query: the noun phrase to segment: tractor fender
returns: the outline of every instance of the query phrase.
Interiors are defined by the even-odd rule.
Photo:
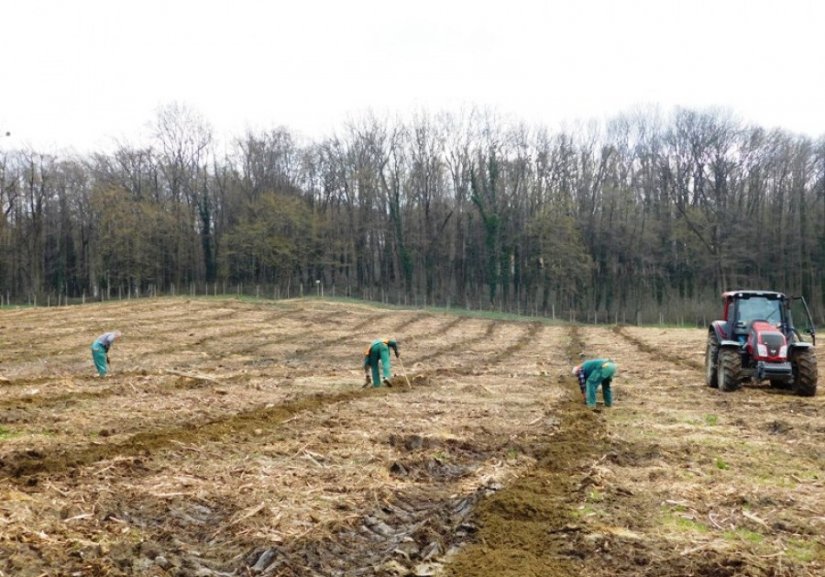
[[[788,349],[789,355],[792,350],[805,349],[809,349],[814,348],[813,344],[808,342],[797,342],[788,345]]]
[[[712,322],[709,328],[709,332],[713,333],[716,337],[716,341],[720,344],[728,339],[727,330],[726,332],[727,325],[726,321],[718,320],[713,322]]]
[[[720,349],[725,348],[737,349],[738,351],[741,347],[741,345],[738,341],[728,340],[721,340],[718,345]]]

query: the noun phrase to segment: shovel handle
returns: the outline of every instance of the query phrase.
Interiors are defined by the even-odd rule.
[[[409,389],[411,386],[409,379],[408,379],[406,370],[403,364],[403,360],[402,362],[399,356],[398,358],[399,364],[400,364],[403,372],[406,383]]]

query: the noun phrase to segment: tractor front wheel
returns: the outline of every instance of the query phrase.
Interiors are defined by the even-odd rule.
[[[738,389],[740,385],[740,377],[742,366],[741,358],[738,352],[733,349],[720,349],[718,353],[717,380],[717,385],[720,391],[729,392]]]
[[[717,375],[718,367],[718,340],[714,332],[710,331],[708,335],[705,358],[706,372],[706,384],[711,387],[715,388],[718,387]]]
[[[804,348],[796,350],[792,355],[791,360],[794,380],[793,385],[793,389],[795,393],[801,396],[813,396],[816,394],[817,382],[817,363],[815,353],[812,348]]]

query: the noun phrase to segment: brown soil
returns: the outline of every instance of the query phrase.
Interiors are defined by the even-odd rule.
[[[208,299],[157,299],[46,309],[5,309],[0,318],[0,576],[354,576],[359,575],[540,576],[814,576],[825,572],[824,503],[825,419],[822,397],[801,398],[757,384],[726,395],[703,385],[704,330],[574,326],[487,319],[312,300],[266,302]],[[613,357],[619,364],[614,408],[591,412],[582,405],[571,369],[581,355]],[[403,346],[392,388],[362,388],[361,353],[377,336],[396,336]],[[99,333],[114,328],[125,333],[111,351],[112,376],[95,379],[88,346]]]

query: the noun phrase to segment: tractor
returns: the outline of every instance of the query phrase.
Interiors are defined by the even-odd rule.
[[[815,351],[815,329],[808,306],[803,297],[788,297],[780,292],[748,290],[723,292],[723,319],[712,322],[709,328],[705,358],[707,385],[725,392],[737,390],[746,381],[757,382],[768,380],[773,388],[789,389],[801,396],[815,396],[817,386],[817,367]],[[808,322],[807,334],[811,337],[809,342],[804,341],[794,326],[791,313],[791,303],[796,300],[800,301]]]

